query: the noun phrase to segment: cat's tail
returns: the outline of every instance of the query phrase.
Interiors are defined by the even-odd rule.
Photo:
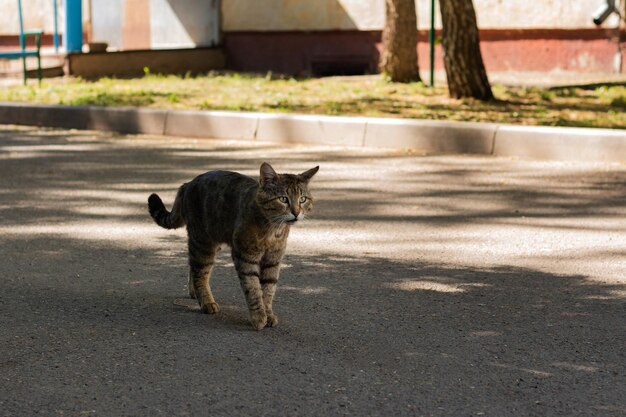
[[[183,187],[181,187],[178,192],[171,212],[168,211],[161,199],[158,195],[153,193],[149,197],[148,202],[149,212],[155,223],[164,228],[169,229],[173,229],[178,228],[184,225],[185,221],[182,215],[182,199]]]

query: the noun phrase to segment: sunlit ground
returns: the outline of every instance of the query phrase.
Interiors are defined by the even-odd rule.
[[[40,137],[32,138],[30,129],[3,130],[4,141],[0,158],[5,169],[20,169],[28,159],[35,168],[21,178],[12,172],[13,186],[25,183],[31,186],[13,188],[6,185],[0,189],[0,208],[8,215],[0,231],[5,236],[61,236],[82,241],[105,241],[114,244],[163,250],[162,238],[176,235],[176,248],[183,249],[184,231],[167,232],[146,221],[145,204],[148,193],[159,191],[167,204],[171,205],[177,186],[208,169],[229,169],[256,176],[259,163],[267,159],[283,172],[302,171],[320,163],[321,169],[314,182],[315,209],[306,223],[293,228],[289,251],[304,254],[321,252],[354,257],[367,256],[484,267],[506,265],[535,268],[553,273],[584,274],[590,278],[609,282],[625,282],[626,259],[622,255],[625,233],[623,196],[626,167],[622,165],[604,165],[522,161],[475,157],[416,157],[397,152],[311,147],[252,146],[236,141],[211,141],[141,137],[121,138],[75,132],[66,137],[58,137],[55,131],[36,132]],[[415,284],[398,284],[398,288],[415,289],[429,285]],[[6,141],[11,136],[21,137],[15,141]]]
[[[208,402],[221,413],[239,406],[251,416],[294,400],[301,404],[322,400],[327,414],[414,416],[418,408],[428,415],[517,415],[544,415],[618,415],[626,411],[623,394],[623,353],[626,253],[626,165],[544,162],[465,156],[426,157],[387,151],[153,137],[118,136],[110,133],[46,130],[5,126],[0,129],[0,277],[3,376],[12,382],[3,408],[29,414],[60,409],[73,416],[89,410],[118,415],[140,415],[139,404],[155,415],[200,414]],[[280,172],[298,172],[321,165],[311,187],[315,201],[312,216],[292,229],[276,301],[280,327],[251,332],[241,292],[227,250],[219,256],[212,283],[221,311],[216,317],[199,314],[197,304],[188,298],[185,230],[168,231],[157,227],[147,215],[147,195],[157,191],[169,207],[180,184],[209,169],[228,169],[255,176],[262,161],[268,161]],[[158,390],[137,391],[137,380]],[[117,398],[97,396],[114,388]],[[207,374],[220,385],[207,384]],[[255,382],[246,386],[241,374]],[[16,400],[28,396],[29,404]]]

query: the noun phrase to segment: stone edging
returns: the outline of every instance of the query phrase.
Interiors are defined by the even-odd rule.
[[[81,107],[0,102],[0,123],[94,130],[112,131],[134,134],[152,134],[201,138],[230,139],[283,143],[325,144],[350,147],[369,147],[411,149],[426,154],[474,154],[521,157],[536,159],[571,160],[601,162],[626,162],[626,130],[519,126],[477,123],[382,118],[320,116],[218,111],[197,111],[85,106]]]

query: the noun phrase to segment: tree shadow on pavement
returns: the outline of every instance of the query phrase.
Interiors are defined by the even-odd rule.
[[[116,415],[199,415],[209,409],[219,415],[395,415],[618,415],[626,412],[622,389],[625,384],[625,288],[602,269],[565,268],[572,253],[545,256],[554,262],[544,268],[510,260],[523,257],[498,242],[477,239],[484,230],[529,243],[531,253],[537,251],[529,237],[518,237],[519,230],[550,231],[583,240],[591,235],[623,237],[625,170],[575,166],[466,157],[419,158],[395,152],[265,146],[228,142],[156,139],[92,133],[17,128],[0,130],[0,244],[1,374],[9,384],[0,406],[10,414],[60,413],[77,415],[87,411]],[[159,191],[169,205],[179,184],[208,169],[231,169],[253,175],[266,158],[285,171],[304,170],[317,163],[323,164],[314,186],[316,210],[310,221],[293,231],[275,305],[281,321],[277,328],[254,332],[247,322],[243,298],[227,253],[221,254],[211,285],[223,310],[216,316],[201,315],[186,299],[187,278],[184,231],[159,230],[147,215],[146,196]],[[585,261],[623,258],[619,245],[591,246],[577,254]],[[488,258],[484,262],[464,249]],[[479,235],[465,232],[477,226]]]
[[[169,386],[167,395],[153,398],[147,393],[126,394],[140,402],[153,401],[152,408],[174,413],[172,396],[184,397],[191,386],[217,401],[221,392],[205,382],[205,374],[220,380],[220,390],[239,392],[244,398],[229,399],[220,407],[242,405],[241,415],[258,409],[260,401],[272,410],[277,400],[304,399],[326,390],[324,407],[331,413],[346,408],[358,415],[414,415],[415,411],[435,415],[457,415],[469,409],[495,415],[514,415],[540,409],[549,414],[608,415],[626,409],[621,390],[624,383],[624,287],[591,282],[583,276],[554,274],[508,266],[477,268],[321,253],[287,256],[275,307],[281,319],[279,327],[255,333],[247,323],[245,306],[233,268],[226,254],[222,255],[211,284],[223,311],[214,317],[200,314],[198,310],[175,302],[186,298],[186,273],[184,241],[170,242],[160,250],[121,247],[114,242],[97,242],[75,238],[44,238],[26,235],[16,239],[3,239],[1,250],[11,258],[12,267],[2,266],[3,375],[17,382],[9,390],[16,400],[29,391],[33,378],[48,387],[41,404],[69,391],[78,397],[109,386],[106,377],[115,380],[115,393],[133,388],[138,380],[157,387]],[[111,405],[111,412],[133,412],[135,405],[125,402]],[[203,401],[188,399],[187,412],[201,411]],[[249,373],[254,384],[248,385],[231,376]],[[98,407],[98,402],[85,398],[87,407]],[[272,386],[265,386],[256,378],[273,380]],[[315,416],[319,409],[300,413]]]
[[[353,220],[407,221],[445,226],[471,222],[516,223],[522,218],[573,219],[600,215],[610,219],[623,217],[626,201],[626,171],[622,168],[613,171],[562,167],[546,174],[540,170],[537,174],[531,169],[544,167],[546,163],[539,162],[519,164],[492,159],[486,171],[482,164],[486,158],[470,157],[465,160],[442,157],[433,159],[425,158],[418,164],[407,165],[403,162],[414,157],[398,152],[281,147],[272,145],[254,145],[232,141],[225,146],[194,140],[173,140],[169,146],[132,137],[103,133],[94,137],[92,132],[45,130],[26,128],[0,130],[2,166],[5,177],[2,192],[25,210],[33,210],[18,221],[64,218],[68,215],[95,219],[107,217],[106,211],[86,210],[69,213],[63,210],[67,204],[45,205],[46,201],[75,202],[79,204],[96,204],[108,201],[125,206],[130,221],[144,218],[145,196],[154,191],[163,192],[172,198],[179,185],[210,169],[229,169],[255,176],[261,162],[267,159],[284,171],[308,169],[311,164],[322,164],[322,169],[315,180],[314,191],[319,200],[314,218],[325,220],[340,220],[347,217]],[[36,200],[37,195],[41,204],[29,206],[23,202]],[[128,208],[137,209],[143,210],[131,214]],[[8,205],[1,210],[12,211]]]

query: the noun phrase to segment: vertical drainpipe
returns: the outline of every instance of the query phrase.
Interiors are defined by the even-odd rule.
[[[65,22],[64,43],[66,52],[81,52],[83,40],[82,17],[82,0],[64,0]]]
[[[86,10],[84,11],[86,18],[83,24],[83,33],[84,37],[83,42],[89,43],[93,41],[92,36],[93,31],[92,28],[92,13],[91,0],[83,1]]]
[[[210,9],[209,23],[210,27],[211,35],[211,39],[210,46],[218,46],[221,42],[221,0],[211,0]]]
[[[52,1],[53,5],[54,33],[53,37],[54,43],[55,52],[57,52],[58,54],[59,44],[58,23],[58,15],[57,4],[57,0]]]
[[[431,0],[430,9],[430,28],[429,35],[430,69],[430,87],[434,87],[434,65],[435,31],[435,0]]]
[[[615,60],[614,65],[614,71],[618,73],[624,73],[624,63],[623,59],[624,53],[622,41],[622,28],[626,26],[626,0],[622,0],[620,6],[621,10],[618,10],[619,21],[618,22],[616,31],[617,33],[617,51]]]

